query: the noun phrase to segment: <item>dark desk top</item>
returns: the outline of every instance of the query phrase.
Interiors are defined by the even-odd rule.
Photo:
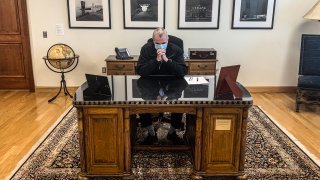
[[[240,84],[238,84],[244,94],[242,100],[226,99],[215,100],[214,96],[215,84],[215,76],[195,76],[185,76],[185,78],[179,78],[172,76],[157,76],[145,78],[138,76],[107,76],[109,83],[111,92],[111,96],[95,94],[94,96],[84,93],[88,87],[88,83],[86,82],[79,87],[76,92],[73,101],[74,106],[93,105],[103,105],[126,106],[135,105],[158,104],[167,105],[178,104],[176,105],[185,104],[212,105],[233,105],[235,106],[242,105],[252,106],[252,98],[249,92]],[[204,84],[191,84],[191,80],[194,83],[198,83],[197,78],[199,78],[199,83],[200,83],[200,77],[204,77],[209,82]]]

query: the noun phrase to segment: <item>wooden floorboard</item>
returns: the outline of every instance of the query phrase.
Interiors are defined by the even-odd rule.
[[[3,179],[10,174],[17,164],[32,147],[53,124],[68,107],[72,105],[72,101],[71,98],[64,96],[63,93],[52,103],[48,104],[48,100],[55,95],[58,91],[46,90],[36,90],[35,94],[27,91],[0,91],[0,134],[0,179]],[[74,88],[70,90],[74,93]]]
[[[57,91],[50,89],[36,89],[36,93],[32,93],[25,91],[0,91],[0,151],[0,179],[4,179],[14,169],[17,164],[41,137],[54,123],[67,108],[72,105],[72,100],[62,94],[54,102],[50,104],[46,101],[55,95]],[[309,107],[301,106],[300,113],[296,113],[294,105],[295,94],[291,93],[253,93],[254,104],[258,105],[274,118],[300,141],[304,144],[309,151],[320,158],[320,107],[315,106]],[[74,89],[69,90],[73,93]]]
[[[259,105],[268,114],[275,120],[284,127],[296,138],[313,154],[320,159],[320,106],[307,106],[301,105],[301,109],[299,113],[295,111],[295,93],[252,93],[254,104]]]

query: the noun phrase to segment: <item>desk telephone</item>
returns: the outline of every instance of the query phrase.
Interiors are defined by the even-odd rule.
[[[126,60],[127,59],[133,59],[133,57],[131,57],[129,51],[128,52],[127,48],[119,48],[115,47],[116,57],[118,59]]]

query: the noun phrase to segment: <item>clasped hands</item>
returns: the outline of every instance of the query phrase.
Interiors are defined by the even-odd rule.
[[[169,97],[165,96],[162,96],[158,95],[157,98],[157,100],[164,100],[164,101]]]
[[[162,60],[166,62],[169,60],[166,55],[166,50],[164,49],[157,49],[157,61],[161,62],[160,61]]]

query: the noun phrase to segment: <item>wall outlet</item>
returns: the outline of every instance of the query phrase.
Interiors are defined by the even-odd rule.
[[[47,38],[47,31],[43,31],[43,38]]]
[[[106,73],[106,67],[102,67],[102,73]]]

